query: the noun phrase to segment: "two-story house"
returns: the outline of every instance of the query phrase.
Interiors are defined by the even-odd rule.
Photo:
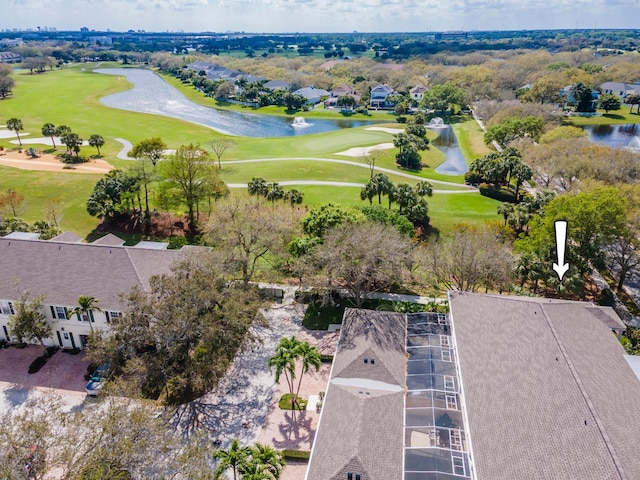
[[[16,341],[9,329],[9,317],[16,312],[16,306],[23,293],[28,291],[30,299],[44,294],[42,311],[52,327],[52,338],[46,340],[45,345],[83,349],[92,330],[108,328],[109,323],[126,309],[126,302],[123,297],[135,287],[147,292],[151,276],[169,273],[171,264],[183,254],[178,250],[158,249],[163,246],[146,241],[134,247],[125,247],[111,235],[92,243],[80,243],[78,238],[68,234],[64,234],[56,239],[45,241],[10,235],[0,238],[0,329],[0,340]],[[81,296],[96,297],[101,311],[96,310],[81,316],[71,314]]]
[[[392,108],[394,106],[387,102],[387,97],[395,92],[390,86],[384,84],[380,84],[371,90],[370,99],[370,104],[371,108],[378,109]]]
[[[424,93],[428,90],[425,86],[421,85],[416,85],[416,86],[410,89],[409,91],[411,99],[419,103],[423,98],[424,97]]]
[[[600,86],[601,94],[612,94],[618,96],[623,103],[625,103],[625,98],[628,96],[633,95],[640,92],[640,85],[634,84],[630,84],[619,82],[605,82]]]

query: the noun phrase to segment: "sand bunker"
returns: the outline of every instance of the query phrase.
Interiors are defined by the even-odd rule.
[[[377,127],[369,127],[364,130],[376,131],[380,131],[392,134],[396,134],[404,132],[404,129],[400,128]]]
[[[15,138],[17,138],[15,132],[10,130],[0,130],[0,139]],[[27,132],[19,132],[21,138],[24,136],[26,136],[30,134]]]
[[[384,143],[373,146],[365,147],[359,147],[351,148],[345,151],[336,153],[336,155],[348,156],[353,157],[360,157],[367,156],[370,151],[377,150],[384,150],[394,148],[393,143]]]
[[[22,145],[39,144],[53,146],[52,138],[48,137],[41,137],[37,138],[22,139]],[[63,145],[61,141],[60,137],[54,137],[56,146]],[[20,142],[17,139],[16,140],[12,140],[9,142],[18,146]],[[84,146],[89,146],[89,141],[83,141],[82,144]],[[21,137],[23,135],[21,132]]]
[[[79,173],[106,173],[115,168],[104,160],[95,159],[85,163],[70,165],[71,168],[64,168],[68,164],[64,164],[53,155],[45,154],[38,158],[34,159],[24,153],[10,152],[3,154],[0,151],[0,165],[12,167],[27,170]]]

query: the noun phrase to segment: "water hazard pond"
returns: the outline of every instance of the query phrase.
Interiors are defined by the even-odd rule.
[[[180,92],[150,70],[138,69],[112,68],[114,69],[95,69],[97,73],[123,76],[134,85],[132,89],[103,97],[99,100],[109,107],[131,111],[167,116],[203,125],[229,135],[252,137],[283,137],[319,133],[372,124],[377,122],[345,119],[331,120],[313,118],[303,122],[292,118],[253,114],[212,108],[200,105],[188,99]]]

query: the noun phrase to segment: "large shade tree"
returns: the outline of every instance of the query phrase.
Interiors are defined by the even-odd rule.
[[[321,275],[315,281],[323,281],[329,287],[346,289],[356,307],[361,308],[364,301],[371,293],[401,282],[403,270],[410,264],[410,247],[407,239],[391,226],[367,222],[359,224],[345,224],[341,227],[330,230],[324,237],[324,242],[315,249],[308,259]]]

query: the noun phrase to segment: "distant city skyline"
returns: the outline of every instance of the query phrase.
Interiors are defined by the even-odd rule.
[[[140,30],[151,31],[224,32],[228,31],[265,32],[406,32],[464,30],[505,30],[638,28],[637,19],[640,15],[640,0],[540,0],[536,2],[522,2],[518,0],[177,0],[111,0],[107,2],[96,0],[9,0],[8,14],[0,17],[0,30],[17,28],[37,30],[37,26],[63,30],[78,30],[83,27],[98,31],[115,31]]]

